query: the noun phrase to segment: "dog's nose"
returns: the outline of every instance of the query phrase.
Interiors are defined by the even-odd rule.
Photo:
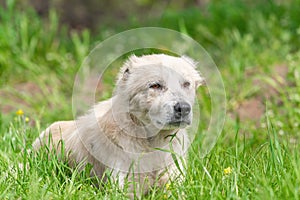
[[[179,102],[174,105],[175,117],[177,118],[181,118],[186,116],[190,113],[191,109],[191,107],[188,103],[184,102]]]

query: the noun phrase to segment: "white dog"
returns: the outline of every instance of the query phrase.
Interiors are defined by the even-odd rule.
[[[175,57],[162,54],[155,54],[138,57],[131,56],[120,71],[114,96],[110,99],[99,103],[86,115],[74,121],[65,121],[55,122],[40,135],[33,144],[34,149],[38,149],[43,145],[50,145],[50,148],[55,148],[59,154],[61,142],[63,140],[65,150],[68,154],[69,165],[90,163],[93,167],[93,175],[103,178],[105,170],[111,170],[113,178],[119,182],[122,187],[126,180],[133,182],[136,186],[130,186],[132,191],[134,187],[139,194],[147,192],[150,186],[154,184],[164,185],[171,176],[179,175],[180,167],[174,160],[174,155],[183,157],[189,141],[185,129],[192,121],[192,106],[194,102],[196,89],[204,81],[196,70],[194,61],[187,57]],[[47,142],[51,136],[51,143]]]

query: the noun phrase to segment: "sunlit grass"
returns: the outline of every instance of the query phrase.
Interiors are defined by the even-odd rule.
[[[250,8],[254,12],[245,13],[245,7],[236,1],[228,1],[225,5],[219,3],[209,5],[210,15],[203,15],[193,18],[193,13],[173,13],[168,20],[160,22],[165,26],[172,27],[171,21],[181,16],[180,27],[202,44],[214,58],[223,76],[228,102],[228,114],[224,129],[215,146],[209,154],[203,157],[199,152],[202,137],[197,137],[190,149],[184,182],[172,181],[163,188],[154,188],[144,199],[296,199],[300,199],[300,159],[299,155],[300,109],[300,75],[299,26],[300,14],[299,1],[295,0],[291,5],[280,4]],[[62,162],[45,148],[35,155],[29,152],[33,141],[45,127],[54,121],[72,118],[71,97],[74,77],[82,61],[92,47],[97,43],[87,30],[81,33],[64,33],[64,28],[59,27],[57,15],[51,10],[48,21],[43,21],[32,11],[20,11],[11,0],[7,2],[12,2],[6,10],[0,7],[0,106],[9,105],[10,112],[0,113],[0,199],[125,199],[127,191],[119,189],[116,184],[109,181],[103,188],[99,180],[89,177],[88,168],[83,171],[72,169],[64,162]],[[250,98],[260,98],[266,110],[259,120],[253,122],[252,119],[242,120],[235,115],[240,103]],[[122,63],[121,58],[107,74],[103,79],[103,92],[96,98],[105,99],[111,95],[118,66]],[[283,63],[289,68],[285,85],[270,80],[275,65]],[[263,98],[261,88],[271,82],[278,92],[270,98]],[[204,98],[201,104],[204,113],[209,113],[210,101]],[[35,86],[36,92],[31,95],[32,87],[26,90],[21,86],[27,83]],[[225,14],[229,21],[225,23],[218,22]],[[252,83],[257,78],[261,81],[259,86]],[[199,90],[202,96],[208,93],[205,89]],[[243,18],[236,18],[244,13]],[[246,75],[250,71],[252,75]]]

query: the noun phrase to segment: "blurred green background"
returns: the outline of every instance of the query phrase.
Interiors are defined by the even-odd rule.
[[[212,57],[222,72],[225,80],[227,74],[235,77],[225,81],[229,100],[238,104],[239,99],[256,92],[258,84],[246,90],[240,91],[247,82],[244,75],[253,72],[255,77],[260,73],[272,73],[277,70],[285,76],[288,71],[289,60],[298,55],[300,39],[300,25],[299,0],[277,1],[204,0],[162,1],[137,0],[128,2],[115,0],[109,1],[82,1],[76,0],[64,1],[60,0],[46,1],[31,0],[24,1],[2,0],[0,10],[0,84],[1,112],[6,113],[12,112],[22,107],[33,115],[40,116],[52,114],[44,113],[44,109],[55,108],[53,116],[49,116],[56,119],[71,117],[65,111],[70,110],[69,105],[62,103],[70,100],[74,76],[83,59],[97,43],[118,32],[133,28],[147,26],[156,26],[170,28],[189,35],[201,44]],[[60,115],[56,115],[55,110],[59,110]],[[109,85],[115,79],[110,79]]]

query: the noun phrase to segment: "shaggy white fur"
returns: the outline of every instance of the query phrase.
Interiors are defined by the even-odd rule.
[[[93,165],[93,175],[103,178],[105,169],[112,170],[113,176],[122,187],[126,178],[138,184],[130,189],[136,188],[138,194],[146,193],[153,184],[163,185],[171,176],[179,174],[170,151],[183,158],[189,142],[185,129],[192,121],[192,106],[194,102],[196,89],[204,81],[195,68],[195,62],[189,57],[175,57],[162,54],[155,54],[138,57],[133,55],[126,61],[119,74],[116,89],[112,98],[99,103],[85,115],[74,121],[64,121],[56,122],[47,128],[33,144],[34,149],[38,149],[43,145],[48,145],[52,148],[56,148],[59,154],[61,139],[64,143],[65,152],[69,152],[68,160],[71,166],[81,163],[89,163]],[[51,144],[46,143],[51,136]]]

